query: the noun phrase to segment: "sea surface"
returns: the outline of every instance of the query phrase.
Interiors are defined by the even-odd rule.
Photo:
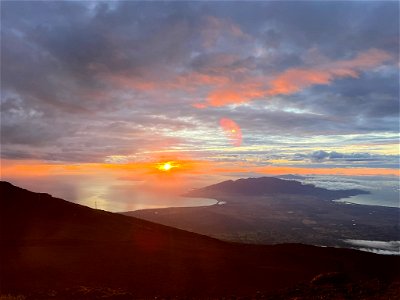
[[[118,204],[112,203],[106,200],[102,200],[100,205],[95,203],[95,206],[98,208],[113,212],[122,212],[138,210],[145,209],[164,208],[175,207],[189,207],[208,206],[216,204],[221,204],[217,200],[213,199],[205,198],[194,198],[179,196],[170,195],[162,198],[158,196],[154,196],[144,195],[143,198],[137,198],[126,201]],[[93,201],[90,203],[85,203],[89,206],[93,207]]]

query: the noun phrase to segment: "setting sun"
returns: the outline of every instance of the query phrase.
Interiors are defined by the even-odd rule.
[[[179,164],[176,163],[172,161],[167,161],[169,162],[163,162],[156,165],[158,166],[156,166],[158,170],[166,172],[171,170],[171,169],[179,167]]]
[[[170,163],[166,163],[162,166],[163,170],[167,171],[171,169],[171,164]]]

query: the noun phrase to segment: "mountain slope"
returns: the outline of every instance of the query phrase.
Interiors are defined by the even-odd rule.
[[[0,285],[1,293],[23,294],[29,299],[46,299],[50,297],[62,299],[94,299],[98,298],[121,299],[136,297],[170,296],[189,297],[212,297],[232,295],[271,295],[282,289],[286,289],[298,284],[308,284],[310,280],[319,274],[338,272],[345,278],[346,284],[376,280],[380,282],[379,293],[398,277],[395,267],[400,263],[397,257],[380,256],[351,250],[295,245],[259,246],[228,243],[203,236],[129,217],[88,208],[43,194],[30,192],[1,181],[0,186],[0,234]]]

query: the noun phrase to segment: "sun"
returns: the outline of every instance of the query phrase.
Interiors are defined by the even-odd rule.
[[[157,164],[157,169],[164,172],[167,172],[174,168],[178,168],[179,166],[178,164],[172,161],[167,161],[169,162],[162,162]]]
[[[162,164],[162,169],[166,171],[170,170],[172,166],[171,165],[168,161],[167,164],[166,162],[163,166]]]

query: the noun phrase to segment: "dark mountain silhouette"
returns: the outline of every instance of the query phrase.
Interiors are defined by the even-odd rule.
[[[260,177],[256,178],[251,178],[226,181],[189,192],[186,196],[205,197],[224,195],[265,196],[263,195],[285,194],[306,195],[317,196],[326,199],[337,199],[362,194],[368,194],[369,192],[357,189],[341,190],[330,190],[323,188],[316,187],[311,184],[303,184],[300,182],[292,180],[287,180],[271,177]]]
[[[277,300],[284,296],[320,294],[328,291],[333,295],[358,298],[368,295],[380,297],[396,294],[395,289],[399,276],[398,272],[399,258],[379,255],[344,249],[324,248],[295,244],[268,246],[246,245],[224,242],[211,238],[134,218],[89,208],[52,197],[47,194],[31,192],[1,181],[0,186],[0,266],[0,294],[24,295],[25,299],[131,299],[145,297],[172,297],[179,298],[237,296],[262,297],[267,296]]]

